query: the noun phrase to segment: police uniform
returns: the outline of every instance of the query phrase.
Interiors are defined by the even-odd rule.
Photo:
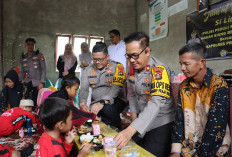
[[[129,90],[129,104],[131,113],[138,113],[138,118],[134,120],[131,124],[132,127],[136,129],[142,139],[139,141],[142,147],[146,149],[157,156],[166,156],[164,152],[170,152],[170,147],[171,123],[174,119],[175,114],[174,109],[174,105],[172,97],[169,76],[170,78],[170,71],[167,66],[151,56],[148,63],[145,68],[145,69],[140,72],[135,70],[134,73],[129,72],[127,81]]]
[[[20,63],[20,71],[19,80],[22,81],[27,73],[27,77],[26,77],[24,82],[27,84],[28,92],[28,93],[32,91],[33,90],[32,94],[32,98],[34,102],[35,105],[38,93],[37,87],[40,83],[44,84],[45,83],[46,75],[46,65],[44,56],[45,55],[41,54],[38,50],[34,52],[33,53],[30,57],[28,54],[28,53],[22,55]],[[29,97],[28,94],[27,97]]]
[[[123,87],[125,79],[125,74],[123,65],[109,59],[107,64],[106,67],[101,70],[95,68],[94,64],[92,64],[83,70],[81,80],[81,86],[79,96],[80,103],[84,102],[86,104],[88,96],[89,91],[89,87],[92,87],[92,93],[91,97],[93,102],[96,102],[102,100],[108,100],[109,104],[104,105],[103,109],[98,113],[98,116],[102,116],[102,120],[109,124],[110,124],[116,127],[120,128],[121,122],[120,116],[119,115],[120,113],[124,108],[126,104],[121,100],[118,97],[119,92]]]

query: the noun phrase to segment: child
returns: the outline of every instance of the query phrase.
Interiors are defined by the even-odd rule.
[[[89,119],[93,119],[93,121],[96,117],[96,115],[92,113],[87,112],[80,110],[73,105],[73,99],[77,94],[78,88],[79,90],[80,81],[78,78],[72,75],[68,75],[64,77],[62,82],[62,86],[60,90],[48,96],[51,97],[57,97],[62,98],[69,101],[72,104],[71,109],[73,112],[73,125],[74,125],[78,127],[82,124],[87,120]]]
[[[8,110],[1,115],[0,120],[1,124],[0,131],[0,137],[8,136],[9,135],[17,130],[21,128],[24,122],[27,118],[30,118],[33,124],[33,127],[36,127],[36,122],[35,117],[33,113],[31,113],[32,109],[32,108],[34,105],[32,100],[26,99],[28,100],[21,100],[20,103],[19,107],[15,107],[13,108]]]
[[[76,137],[76,133],[75,129],[74,129],[70,131],[72,123],[72,114],[71,107],[72,105],[65,100],[60,98],[47,98],[43,103],[41,106],[39,114],[40,119],[46,128],[47,130],[46,132],[42,134],[37,145],[36,156],[37,157],[47,157],[58,156],[63,157],[68,156],[68,155],[72,148],[72,142],[75,137]],[[83,149],[79,152],[78,157],[85,157],[90,152],[91,144],[87,144],[83,146],[82,145]],[[62,140],[61,138],[61,134],[66,134],[64,139]]]
[[[19,78],[17,72],[13,70],[11,70],[5,75],[4,79],[5,83],[5,87],[2,90],[0,96],[0,113],[2,113],[11,108],[15,107],[19,107],[20,100],[24,97],[26,91],[22,84],[22,83],[19,82]]]

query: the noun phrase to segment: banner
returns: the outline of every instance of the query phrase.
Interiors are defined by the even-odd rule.
[[[211,6],[209,11],[199,14],[196,12],[187,15],[186,20],[186,39],[187,39],[186,43],[195,42],[200,42],[205,44],[206,46],[207,51],[206,55],[206,59],[221,59],[232,58],[232,0],[228,0],[228,1],[221,3],[217,3]]]
[[[153,41],[167,36],[168,28],[168,1],[166,0],[153,0],[149,5],[149,33],[150,41]]]

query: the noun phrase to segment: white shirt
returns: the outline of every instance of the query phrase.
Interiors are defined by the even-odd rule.
[[[117,45],[113,44],[109,45],[108,50],[109,55],[110,59],[120,63],[124,66],[124,70],[126,71],[126,56],[125,58],[126,50],[126,46],[124,41],[120,41]]]

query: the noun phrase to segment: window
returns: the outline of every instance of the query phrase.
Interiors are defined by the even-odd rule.
[[[55,62],[57,65],[57,61],[59,57],[59,56],[64,54],[65,46],[68,43],[72,44],[73,48],[73,51],[79,61],[79,54],[81,54],[81,43],[84,42],[88,43],[89,45],[89,50],[92,51],[93,46],[97,43],[95,42],[100,42],[98,41],[104,42],[104,37],[98,36],[91,36],[81,35],[63,34],[57,34],[56,37],[56,53],[55,58],[56,62]],[[80,72],[80,69],[78,65],[75,72]],[[57,69],[56,67],[56,71],[58,71]]]
[[[95,36],[90,36],[90,40],[89,49],[92,53],[92,50],[94,46],[96,43],[97,42],[104,42],[104,38],[103,37]]]

